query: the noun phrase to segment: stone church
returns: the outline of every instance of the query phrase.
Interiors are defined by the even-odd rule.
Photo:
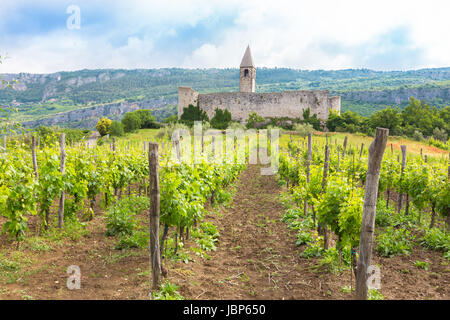
[[[255,112],[259,115],[265,118],[277,118],[281,117],[296,118],[303,118],[302,112],[309,107],[312,115],[317,114],[318,119],[327,120],[330,108],[331,109],[340,113],[341,100],[339,96],[329,96],[329,90],[316,90],[312,91],[306,90],[291,91],[264,93],[255,93],[256,70],[251,51],[248,45],[240,65],[240,79],[239,92],[225,92],[219,93],[201,94],[189,87],[179,87],[178,92],[178,118],[180,118],[183,112],[183,108],[188,107],[190,103],[195,106],[198,104],[201,109],[205,111],[210,119],[214,116],[215,110],[217,108],[229,110],[234,121],[246,121],[250,113]]]

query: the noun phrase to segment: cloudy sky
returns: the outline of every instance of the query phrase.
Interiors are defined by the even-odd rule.
[[[246,46],[250,43],[256,67],[288,67],[302,69],[327,69],[368,68],[378,70],[399,70],[450,66],[450,0],[381,0],[373,1],[351,0],[299,0],[295,1],[273,0],[194,0],[188,1],[160,0],[101,0],[0,0],[0,55],[8,57],[0,66],[0,73],[15,73],[20,72],[43,73],[84,69],[111,68],[147,68],[180,67],[189,68],[238,67]],[[70,10],[73,5],[80,10],[78,29],[76,11]]]

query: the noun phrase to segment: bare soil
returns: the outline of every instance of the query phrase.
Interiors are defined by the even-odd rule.
[[[220,241],[217,251],[210,254],[211,258],[207,260],[199,258],[188,264],[178,262],[170,265],[168,278],[180,286],[180,293],[188,299],[352,299],[352,294],[342,292],[342,287],[351,285],[351,275],[349,270],[335,275],[320,270],[316,267],[317,259],[307,259],[299,257],[305,246],[295,247],[296,236],[280,219],[285,209],[281,203],[278,196],[283,189],[277,185],[276,176],[261,176],[258,166],[250,166],[240,176],[236,186],[236,194],[230,208],[221,208],[219,214],[211,214],[206,218],[220,228]],[[429,251],[417,246],[411,256],[399,256],[391,258],[384,258],[374,255],[374,262],[381,266],[381,293],[388,299],[450,299],[450,270],[440,252]],[[419,269],[413,265],[416,260],[430,262],[430,270]],[[352,276],[353,288],[356,280]]]
[[[240,176],[237,182],[235,195],[230,206],[210,210],[205,219],[218,226],[220,236],[216,251],[208,252],[210,259],[202,258],[191,252],[192,261],[186,264],[180,261],[164,261],[168,271],[167,279],[179,286],[179,292],[187,299],[352,299],[352,294],[342,292],[342,287],[351,285],[351,276],[348,270],[336,275],[316,269],[317,259],[307,259],[299,257],[305,246],[295,247],[296,236],[280,219],[285,209],[278,196],[283,189],[277,185],[276,176],[261,176],[258,166],[250,166]],[[0,236],[0,259],[18,262],[19,268],[12,271],[0,263],[0,299],[147,299],[150,288],[149,259],[148,250],[113,250],[117,238],[105,236],[105,222],[104,211],[97,203],[94,219],[88,223],[88,234],[75,241],[66,238],[56,241],[44,239],[47,249],[39,247],[37,242],[21,244],[19,249],[4,236]],[[412,255],[384,258],[374,255],[374,261],[381,267],[382,279],[381,293],[388,299],[450,299],[450,280],[448,263],[442,258],[442,253],[416,247]],[[69,265],[79,265],[82,276],[81,290],[68,290],[66,284],[68,276],[66,272]],[[31,234],[39,234],[39,219],[33,216],[30,220]],[[413,265],[416,260],[430,262],[430,270],[419,269]],[[185,242],[186,249],[194,245],[191,239]],[[142,216],[144,223],[148,223],[148,217]],[[0,217],[0,225],[4,222]]]

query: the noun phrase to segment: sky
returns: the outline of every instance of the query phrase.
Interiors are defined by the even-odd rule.
[[[377,70],[404,70],[450,66],[450,1],[446,0],[379,0],[375,1],[357,0],[310,0],[306,1],[262,0],[195,0],[187,1],[163,0],[86,0],[0,0],[0,57],[5,58],[0,65],[0,73],[48,73],[86,69],[115,68],[129,69],[177,67],[186,68],[237,68],[249,43],[257,67],[285,67],[310,70],[317,69],[335,70],[353,68],[365,68]]]

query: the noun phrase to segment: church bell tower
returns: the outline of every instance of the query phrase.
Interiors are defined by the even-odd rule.
[[[247,48],[241,62],[240,67],[240,92],[244,92],[255,93],[255,85],[256,69],[254,65],[252,56],[249,45]]]

